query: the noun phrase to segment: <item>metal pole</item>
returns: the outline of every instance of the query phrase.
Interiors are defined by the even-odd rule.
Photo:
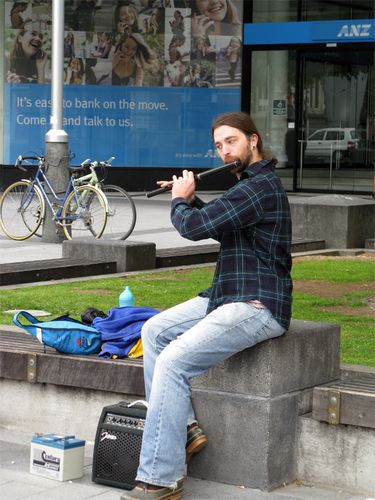
[[[65,192],[69,177],[66,167],[68,163],[68,135],[63,129],[63,89],[64,83],[63,79],[64,69],[64,0],[52,0],[52,55],[51,59],[52,67],[51,90],[51,104],[50,129],[45,136],[45,156],[49,167],[48,176],[56,192],[61,193]],[[60,227],[52,220],[50,212],[47,211],[44,219],[42,240],[46,242],[59,243],[65,238]]]
[[[299,184],[299,188],[302,189],[303,185],[303,143],[306,141],[302,140],[297,141],[300,143],[300,169]]]
[[[331,192],[332,188],[332,179],[333,155],[333,145],[331,142],[330,147],[330,159],[329,176],[329,189]]]

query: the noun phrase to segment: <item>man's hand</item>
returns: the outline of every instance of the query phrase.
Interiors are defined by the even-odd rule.
[[[172,199],[179,197],[186,199],[190,203],[194,198],[196,185],[194,176],[193,171],[183,170],[182,177],[173,176],[172,195]]]

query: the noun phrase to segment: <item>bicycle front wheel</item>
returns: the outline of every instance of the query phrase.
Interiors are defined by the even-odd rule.
[[[135,227],[136,219],[136,208],[133,200],[129,194],[123,189],[114,185],[102,185],[101,188],[107,199],[108,205],[107,223],[102,239],[119,240],[124,240],[129,237]]]
[[[73,238],[82,237],[93,236],[98,239],[102,235],[106,225],[107,219],[107,204],[104,195],[95,186],[85,185],[76,188],[69,194],[64,204],[61,216],[63,229],[66,236],[69,240]]]
[[[22,180],[11,184],[4,192],[0,202],[0,225],[5,234],[11,239],[20,241],[28,238],[35,234],[42,222],[45,208],[45,203],[39,189],[28,180]]]

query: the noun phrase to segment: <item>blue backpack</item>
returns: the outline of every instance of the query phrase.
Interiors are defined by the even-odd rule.
[[[62,316],[50,321],[41,322],[32,315],[26,311],[18,311],[13,317],[14,324],[23,329],[28,333],[36,337],[42,344],[55,348],[57,351],[70,354],[77,354],[86,355],[99,353],[101,346],[101,335],[95,328],[86,325],[68,316]],[[26,320],[31,324],[24,324],[20,322],[20,318]]]

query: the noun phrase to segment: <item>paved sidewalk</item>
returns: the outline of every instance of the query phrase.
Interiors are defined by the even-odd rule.
[[[154,242],[157,249],[161,249],[181,247],[201,245],[207,243],[211,244],[217,242],[208,239],[195,242],[186,240],[179,235],[170,222],[170,195],[168,194],[158,196],[153,198],[147,199],[145,195],[139,193],[134,196],[137,212],[137,219],[135,228],[133,232],[129,237],[129,241],[142,242]],[[62,258],[62,245],[58,243],[44,243],[41,238],[34,236],[24,241],[14,241],[5,236],[0,228],[0,264]],[[205,193],[201,196],[206,202],[218,195]]]
[[[142,243],[155,243],[157,251],[166,249],[171,250],[178,248],[192,248],[207,245],[217,244],[216,240],[210,239],[191,241],[182,237],[172,225],[170,219],[170,194],[166,193],[152,198],[147,198],[145,193],[131,193],[136,206],[137,218],[134,230],[127,241]],[[35,236],[23,241],[10,240],[0,229],[0,269],[3,264],[14,264],[14,270],[17,271],[17,264],[23,262],[35,262],[41,260],[61,259],[63,255],[62,243],[45,243],[40,237]],[[198,195],[207,202],[219,196],[222,193],[208,192],[202,192]],[[33,282],[20,285],[3,285],[8,288],[16,286],[33,286]],[[40,281],[34,284],[41,285],[46,282]],[[80,280],[84,277],[78,277],[71,280]],[[86,279],[94,278],[94,276],[87,276]],[[106,277],[111,276],[106,273]]]
[[[62,482],[45,478],[29,473],[29,464],[32,434],[30,437],[30,444],[23,444],[0,440],[0,500],[32,499],[37,500],[82,500],[86,499],[109,500],[120,500],[122,493],[121,489],[98,484],[91,481],[91,469],[92,459],[89,455],[85,457],[84,476],[80,479]],[[339,500],[375,500],[375,498],[363,495],[358,495],[348,492],[311,485],[295,484],[288,485],[269,493],[258,490],[206,481],[188,477],[184,484],[184,500]]]
[[[137,219],[134,231],[129,237],[129,241],[144,242],[152,242],[156,244],[156,250],[162,249],[218,243],[211,239],[196,241],[197,242],[187,240],[180,236],[171,223],[170,218],[170,193],[164,194],[151,198],[147,198],[144,193],[136,193],[132,195],[136,206],[137,214]],[[0,228],[0,264],[29,261],[62,258],[62,245],[58,243],[44,243],[39,237],[34,236],[24,241],[14,241],[5,236]],[[220,193],[208,192],[203,192],[198,195],[205,201],[209,201],[220,195]],[[305,197],[298,195],[292,195],[295,199]]]

